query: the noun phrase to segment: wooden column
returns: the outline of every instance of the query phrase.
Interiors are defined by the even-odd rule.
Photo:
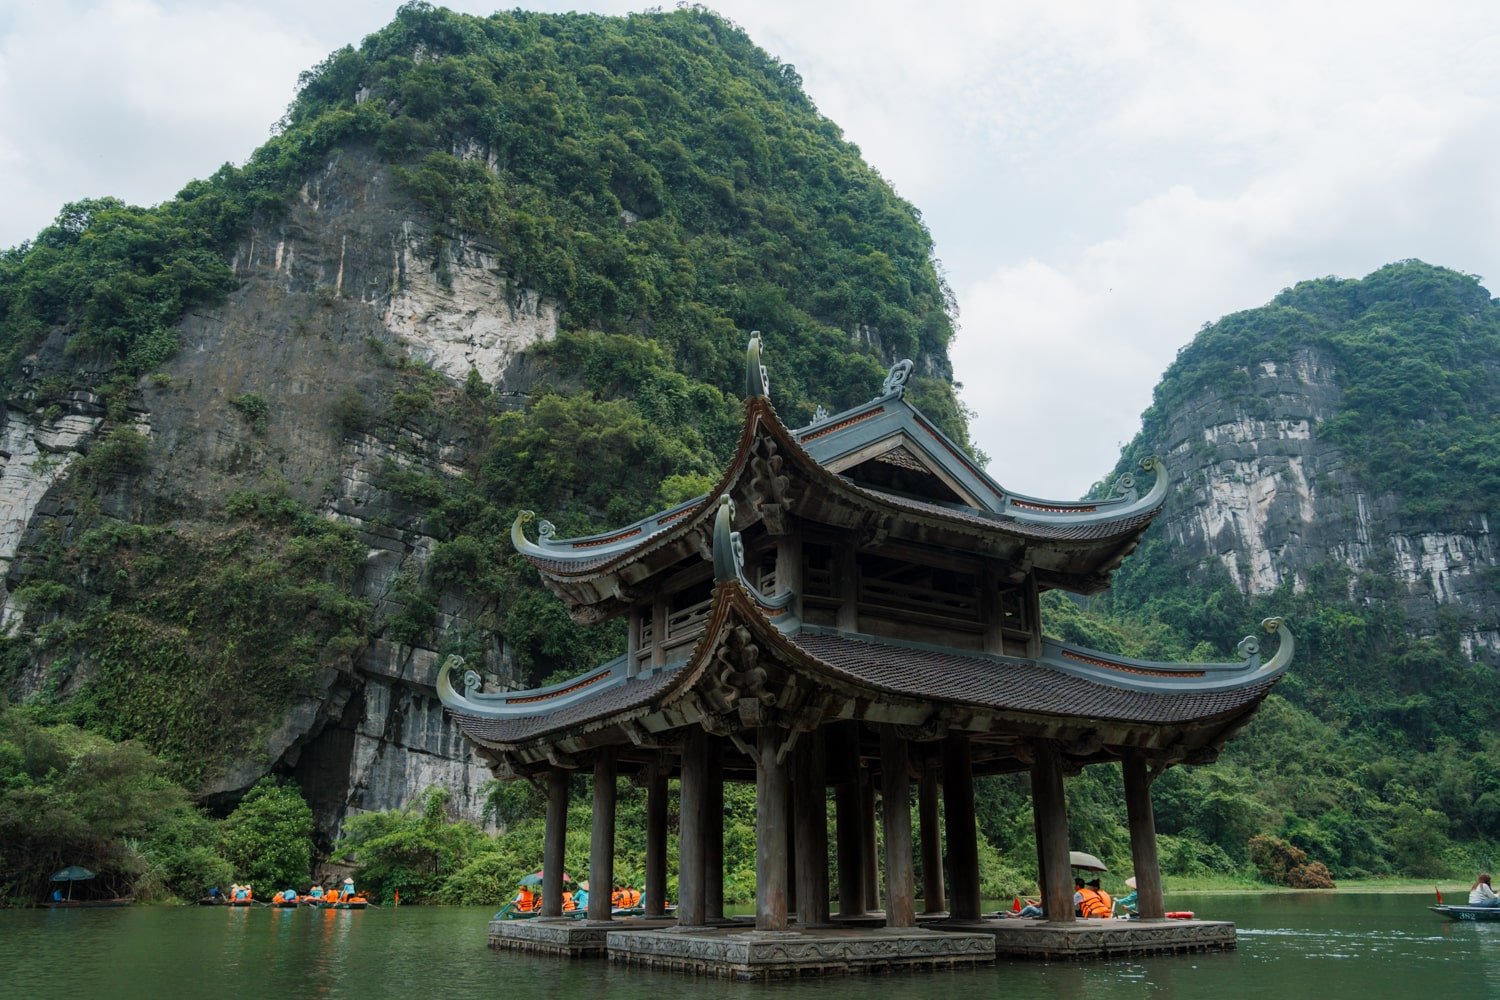
[[[785,593],[791,591],[797,595],[793,601],[792,611],[800,617],[803,613],[802,594],[803,558],[801,534],[790,534],[778,537],[776,568],[777,594]]]
[[[841,543],[835,547],[836,595],[839,604],[836,614],[836,628],[848,631],[858,631],[858,568],[854,547]]]
[[[651,607],[652,625],[651,661],[653,667],[661,667],[665,662],[664,640],[668,615],[668,599],[658,593]]]
[[[679,877],[678,924],[682,926],[703,926],[705,922],[705,880],[704,861],[705,839],[705,807],[707,776],[706,733],[695,725],[689,731],[683,745],[680,780]]]
[[[924,914],[944,913],[946,909],[942,862],[942,842],[939,821],[938,763],[934,745],[928,743],[923,756],[919,784],[919,829],[922,853]]]
[[[640,639],[643,608],[638,606],[632,609],[627,620],[627,659],[626,670],[627,676],[633,677],[640,672]]]
[[[788,873],[787,886],[787,908],[789,916],[798,911],[798,885],[797,881],[798,861],[796,827],[796,809],[797,753],[795,749],[784,758],[788,773],[787,792],[787,811],[788,821],[785,848]]]
[[[830,734],[830,747],[837,756],[837,767],[840,777],[835,789],[835,828],[838,869],[839,915],[844,918],[863,917],[867,912],[864,876],[863,844],[864,824],[862,819],[863,795],[860,783],[860,765],[857,722],[838,723],[836,735]]]
[[[784,850],[787,836],[788,769],[785,762],[776,759],[787,732],[775,726],[764,724],[758,728],[756,847],[756,929],[762,931],[784,931],[787,927],[787,861]]]
[[[1068,834],[1061,754],[1050,741],[1039,741],[1035,746],[1035,755],[1031,770],[1033,806],[1037,817],[1039,867],[1043,873],[1042,896],[1047,920],[1053,922],[1070,922],[1074,921],[1073,886],[1070,877]]]
[[[946,823],[946,833],[950,870],[948,905],[951,919],[973,921],[980,918],[980,893],[977,830],[970,745],[966,736],[953,735],[946,738],[943,744],[943,789]]]
[[[826,793],[823,732],[801,734],[796,752],[796,772],[793,786],[794,812],[796,906],[799,925],[804,929],[829,924]]]
[[[886,922],[887,927],[911,927],[916,925],[910,805],[909,747],[907,741],[896,733],[894,727],[885,724],[880,731],[883,820],[885,834]]]
[[[877,807],[874,777],[869,767],[863,767],[861,771],[861,817],[863,824],[861,838],[863,843],[862,851],[864,887],[866,901],[869,909],[878,910],[882,907],[879,881],[879,848],[877,832]]]
[[[1163,918],[1165,913],[1150,787],[1152,781],[1146,760],[1138,751],[1128,751],[1123,758],[1122,765],[1127,812],[1137,890],[1137,909],[1142,918]]]
[[[565,768],[551,767],[547,776],[547,799],[543,854],[542,917],[562,917],[562,892],[570,773]]]
[[[705,742],[706,754],[706,789],[704,805],[704,843],[703,854],[704,876],[704,922],[724,921],[724,784],[722,770],[723,739],[716,735],[707,733]]]
[[[611,893],[614,883],[613,871],[616,801],[616,759],[614,749],[606,747],[600,750],[595,760],[589,876],[591,889],[598,888],[598,892],[590,891],[587,907],[587,918],[591,921],[607,921],[611,919]]]
[[[662,761],[658,760],[649,767],[646,776],[646,842],[646,869],[644,893],[645,915],[659,917],[665,914],[667,878],[667,824],[668,812],[666,771]]]

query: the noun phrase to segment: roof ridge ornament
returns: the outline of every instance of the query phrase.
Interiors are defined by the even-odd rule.
[[[727,495],[720,495],[713,531],[712,554],[715,585],[736,581],[759,606],[770,611],[781,612],[793,605],[795,591],[788,589],[773,596],[764,595],[743,576],[744,545],[741,533],[732,529],[736,508],[734,501]]]
[[[761,363],[761,351],[762,341],[760,331],[754,330],[751,335],[747,348],[746,393],[747,398],[761,396],[769,399],[769,378],[768,369]]]
[[[914,362],[910,359],[903,359],[892,365],[882,385],[880,398],[902,394],[908,382],[914,368]]]

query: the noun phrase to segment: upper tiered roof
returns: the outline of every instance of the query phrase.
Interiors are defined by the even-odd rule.
[[[918,541],[1007,559],[1034,572],[1040,586],[1092,594],[1107,587],[1108,575],[1133,548],[1165,500],[1167,482],[1156,459],[1142,464],[1158,473],[1149,493],[1138,495],[1131,476],[1122,477],[1125,494],[1104,500],[1076,501],[1046,500],[1006,491],[904,397],[912,362],[894,365],[877,398],[794,430],[782,424],[771,402],[757,334],[750,344],[745,421],[739,443],[722,476],[711,492],[615,530],[569,539],[555,539],[549,521],[540,522],[540,543],[532,543],[523,528],[534,516],[523,510],[512,527],[513,544],[580,620],[594,621],[624,609],[635,584],[690,556],[707,552],[712,520],[720,497],[730,496],[738,503],[737,529],[761,520],[777,531],[788,515],[866,531],[876,536]]]

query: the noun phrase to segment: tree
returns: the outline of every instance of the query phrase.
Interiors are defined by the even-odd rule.
[[[263,891],[275,891],[288,885],[297,886],[308,881],[311,869],[313,820],[312,812],[296,786],[281,784],[271,777],[256,783],[225,822],[222,837],[222,850],[239,879],[261,887]]]

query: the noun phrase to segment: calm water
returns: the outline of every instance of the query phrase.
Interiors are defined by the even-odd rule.
[[[1235,920],[1240,932],[1238,952],[1140,960],[1067,964],[1009,963],[966,973],[914,974],[875,980],[855,978],[781,984],[718,986],[671,974],[619,970],[601,961],[571,963],[488,951],[484,943],[489,909],[412,907],[358,912],[187,907],[76,911],[0,911],[0,995],[21,997],[230,998],[297,994],[302,997],[428,997],[445,1000],[519,996],[541,1000],[652,996],[653,1000],[699,1000],[706,991],[843,1000],[895,988],[906,996],[959,1000],[1113,996],[1163,998],[1500,996],[1500,923],[1451,923],[1424,909],[1431,897],[1406,894],[1285,894],[1248,897],[1171,894],[1170,904],[1210,918]]]

